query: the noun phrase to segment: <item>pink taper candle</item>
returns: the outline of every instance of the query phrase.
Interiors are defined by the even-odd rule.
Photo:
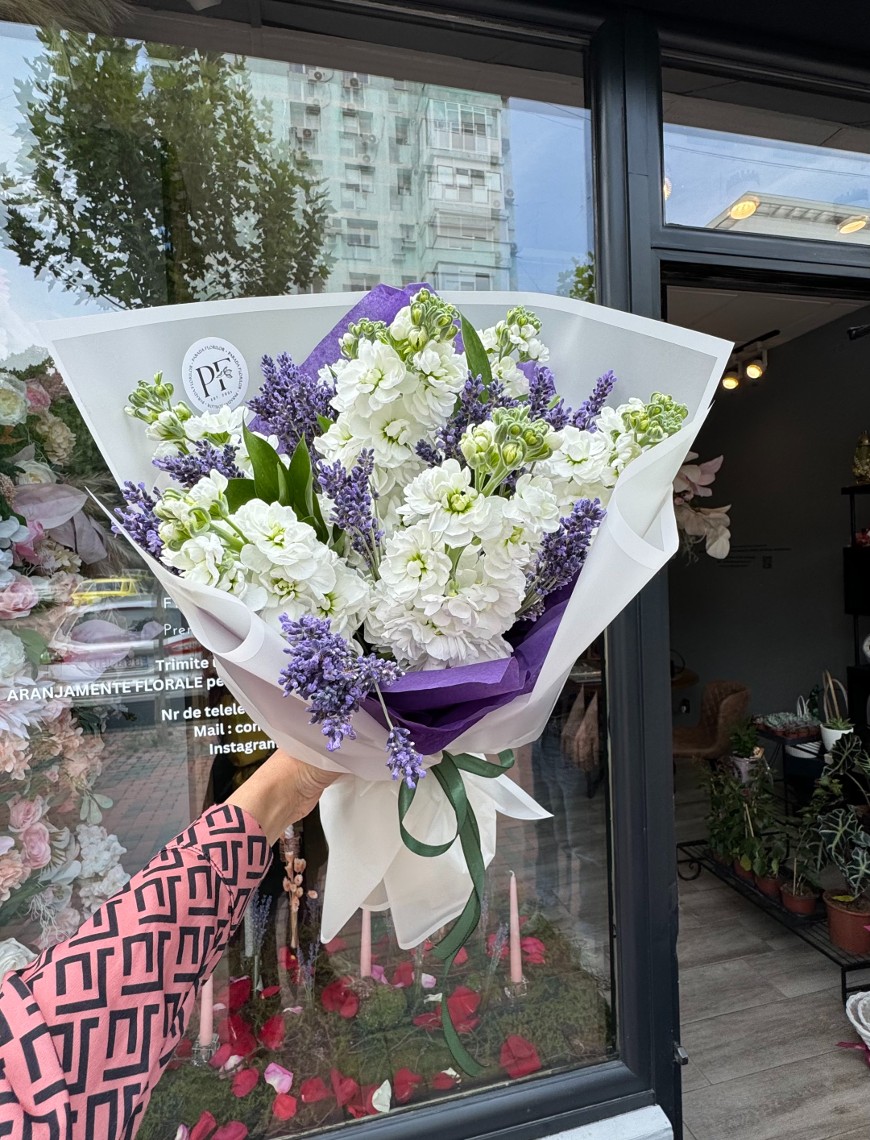
[[[363,907],[361,925],[360,956],[360,977],[372,977],[371,920],[371,912]]]
[[[510,975],[511,983],[515,985],[521,984],[523,980],[519,914],[516,875],[511,871],[510,882],[510,914],[509,937],[510,959]]]
[[[214,1019],[214,990],[213,975],[211,975],[201,988],[200,997],[199,1044],[204,1049],[211,1049],[214,1031],[213,1025]]]

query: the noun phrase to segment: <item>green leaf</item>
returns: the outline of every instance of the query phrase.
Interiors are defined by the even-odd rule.
[[[254,480],[245,478],[230,478],[225,493],[231,513],[235,511],[245,503],[256,497],[256,489]]]
[[[492,380],[491,368],[487,354],[475,329],[465,317],[460,316],[463,345],[469,369],[473,377],[480,376],[487,388]]]
[[[320,541],[326,545],[329,541],[329,531],[322,516],[318,500],[314,492],[313,479],[313,471],[309,452],[304,438],[299,440],[287,469],[289,488],[289,496],[288,503],[293,509],[300,521],[306,522],[314,528]]]
[[[332,425],[332,421],[327,417],[319,414],[316,418],[322,433],[326,433]]]
[[[253,471],[256,496],[269,504],[280,501],[280,485],[278,469],[283,467],[280,456],[268,442],[255,434],[243,424],[243,437]]]

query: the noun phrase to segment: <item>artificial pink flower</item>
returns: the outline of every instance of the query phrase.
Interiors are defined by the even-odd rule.
[[[517,1035],[511,1035],[506,1038],[500,1053],[500,1064],[512,1079],[527,1076],[542,1069],[541,1062],[534,1046],[524,1037]]]
[[[252,1068],[238,1069],[233,1079],[231,1090],[234,1096],[241,1098],[248,1095],[258,1083],[259,1078],[259,1074],[257,1070]]]
[[[297,1099],[293,1096],[286,1093],[280,1093],[275,1097],[272,1110],[274,1115],[277,1119],[286,1121],[295,1117],[297,1110]]]
[[[338,1012],[345,1020],[355,1017],[359,1009],[359,997],[350,987],[353,979],[347,976],[334,981],[325,987],[321,994],[321,1001],[323,1008],[330,1012]]]
[[[37,822],[21,833],[21,841],[23,848],[25,861],[32,870],[39,870],[49,865],[52,855],[49,830],[43,822]]]
[[[268,1065],[263,1075],[265,1082],[271,1086],[278,1094],[285,1094],[289,1092],[292,1086],[294,1078],[294,1074],[279,1064],[273,1062]]]
[[[0,589],[0,620],[10,620],[27,617],[31,611],[39,602],[39,595],[29,579],[22,575],[18,575],[7,585]]]
[[[48,808],[48,802],[40,795],[28,799],[16,794],[8,800],[9,816],[9,830],[13,832],[22,832],[41,820]]]
[[[26,383],[26,396],[30,409],[34,411],[41,410],[46,410],[50,407],[51,401],[51,397],[44,387],[39,381],[31,380]]]
[[[16,850],[11,850],[6,854],[0,856],[0,903],[8,901],[11,893],[19,888],[29,877],[31,870],[30,866],[22,857],[21,853]]]

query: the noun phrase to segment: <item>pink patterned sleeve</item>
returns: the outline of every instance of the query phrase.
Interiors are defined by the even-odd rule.
[[[243,916],[250,894],[258,887],[270,861],[270,849],[262,829],[250,815],[231,805],[220,805],[210,809],[158,853],[120,892],[106,903],[68,940],[50,949],[24,970],[9,974],[0,987],[0,1140],[94,1140],[131,1140],[139,1126],[152,1089],[184,1033],[201,983],[209,976]]]

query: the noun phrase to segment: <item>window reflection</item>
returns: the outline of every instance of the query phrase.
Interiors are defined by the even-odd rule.
[[[663,190],[666,222],[746,233],[774,234],[805,239],[870,244],[870,134],[866,102],[674,68],[663,69],[663,90],[665,181]]]
[[[315,66],[219,56],[157,45],[43,35],[8,26],[0,44],[0,160],[6,164],[0,274],[0,826],[0,939],[14,937],[35,950],[62,938],[206,805],[224,798],[272,748],[229,694],[178,612],[117,539],[85,488],[111,503],[114,486],[36,332],[35,320],[128,306],[318,289],[357,291],[424,280],[443,290],[527,289],[592,297],[588,113],[582,108]],[[253,1137],[296,1133],[513,1079],[599,1061],[615,1053],[609,950],[605,726],[601,660],[594,648],[583,656],[542,740],[519,750],[515,778],[554,812],[545,826],[508,821],[488,875],[485,920],[449,979],[441,978],[430,946],[400,951],[387,914],[372,918],[372,971],[362,971],[360,916],[328,947],[318,942],[319,907],[328,855],[316,814],[298,828],[288,866],[277,856],[251,917],[229,950],[217,978],[216,1026],[223,1039],[244,1032],[257,1084],[241,1096],[232,1072],[194,1061],[198,1024],[153,1097],[140,1136],[161,1140],[210,1110],[220,1123],[242,1120]],[[436,994],[441,993],[484,1072],[475,1081],[456,1073],[439,1031]],[[511,984],[508,941],[510,872],[518,880],[523,982]],[[262,1079],[269,1064],[294,1072],[292,1096],[275,1111],[275,1090]]]

